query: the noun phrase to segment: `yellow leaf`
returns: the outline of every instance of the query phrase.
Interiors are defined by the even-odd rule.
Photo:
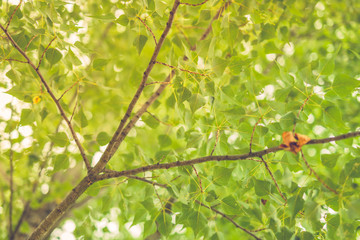
[[[33,104],[36,104],[40,102],[41,101],[41,97],[39,96],[35,96],[33,99]]]

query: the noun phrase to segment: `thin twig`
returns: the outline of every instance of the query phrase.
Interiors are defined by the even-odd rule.
[[[27,61],[29,65],[33,68],[52,99],[56,105],[60,113],[60,114],[67,124],[74,139],[86,166],[88,171],[92,168],[91,167],[89,161],[86,156],[85,152],[70,122],[65,113],[65,112],[60,103],[56,98],[50,87],[43,76],[40,71],[34,64],[30,59],[26,53],[21,49],[8,32],[0,23],[0,27],[4,33],[5,33],[12,44],[18,51]]]
[[[60,101],[63,96],[77,84],[81,79],[78,80],[70,87],[66,90],[64,92],[57,100]]]
[[[279,193],[284,200],[286,205],[287,202],[287,199],[286,198],[281,191],[276,180],[271,171],[267,163],[263,158],[262,155],[260,158],[264,164],[272,179]]]
[[[78,105],[78,96],[76,99],[75,105],[73,109],[72,114],[69,121],[70,121],[70,124],[72,120],[76,109]]]
[[[216,132],[216,136],[215,143],[212,150],[210,154],[210,156],[212,156],[214,152],[218,142],[220,133],[220,129],[219,128]]]
[[[13,61],[14,61],[22,63],[27,63],[29,62],[25,61],[14,59],[3,59],[10,62]]]
[[[231,222],[234,226],[240,229],[248,234],[254,238],[258,240],[262,240],[259,238],[255,235],[249,230],[242,227],[238,224],[231,218],[227,215],[214,208],[215,207],[208,206],[204,204],[197,200],[196,201],[197,203],[202,206],[211,210],[216,213],[220,215],[224,218]]]
[[[301,112],[306,104],[310,98],[312,94],[310,94],[305,100],[303,104],[301,106],[299,110],[297,116],[297,120],[299,117]],[[293,131],[292,129],[293,134],[295,133],[296,121],[295,120],[293,127]]]
[[[201,40],[203,40],[208,36],[212,29],[212,23],[220,17],[223,12],[231,3],[231,1],[226,2],[223,6],[222,5],[218,11],[212,19],[208,27],[203,34],[200,39]],[[194,49],[195,51],[196,47],[196,45]]]
[[[156,61],[157,64],[159,64],[169,67],[173,69],[179,69],[180,71],[187,72],[193,74],[204,76],[209,76],[206,74],[204,74],[188,70],[182,68],[178,68],[174,66],[161,62]]]
[[[254,133],[257,126],[260,122],[262,119],[263,115],[261,116],[260,117],[254,126],[252,132],[250,142],[249,148],[251,149],[249,151],[251,154],[252,150],[252,146]]]
[[[144,20],[142,20],[138,15],[137,17],[143,24],[151,34],[154,40],[156,46],[157,45],[157,41],[155,36],[153,32],[150,27],[146,24]]]
[[[54,37],[49,43],[43,52],[40,58],[38,65],[36,69],[39,69],[40,66],[44,56],[46,52],[50,46],[53,41],[58,37],[56,36],[54,36]]]
[[[131,175],[126,177],[142,181],[148,183],[152,184],[152,185],[161,187],[166,188],[167,186],[168,185],[159,183],[149,180],[147,180],[147,179],[136,176],[133,176]]]
[[[17,6],[14,10],[9,19],[7,24],[5,28],[5,30],[7,30],[13,18],[13,17],[20,6],[23,0],[20,0],[19,4]]]
[[[156,81],[148,83],[145,84],[145,86],[147,86],[157,84],[163,84],[167,85],[171,83],[170,82]]]
[[[181,4],[191,6],[199,6],[204,4],[209,0],[206,0],[202,2],[197,4],[192,4],[184,2],[179,3]]]
[[[311,174],[312,172],[314,175],[321,184],[326,188],[336,194],[338,194],[338,192],[327,185],[320,177],[311,167],[307,161],[304,155],[302,150],[300,150],[301,154],[302,157],[307,167],[309,168]]]
[[[152,186],[154,187],[155,194],[156,192],[157,197],[159,200],[161,204],[163,210],[165,210],[165,206],[164,206],[158,193],[155,187],[156,186]]]
[[[202,194],[204,192],[202,186],[202,182],[200,177],[194,165],[192,165],[193,170],[194,170],[199,182],[199,186]]]
[[[24,52],[26,52],[28,48],[31,43],[38,35],[34,35],[28,43],[24,50]]]
[[[263,231],[268,229],[266,228],[260,228],[262,229],[250,230],[248,231],[252,232],[258,232]]]

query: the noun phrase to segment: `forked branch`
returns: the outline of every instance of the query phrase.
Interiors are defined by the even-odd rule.
[[[56,105],[60,113],[60,114],[68,126],[70,130],[72,136],[80,152],[86,166],[88,170],[88,172],[91,168],[89,161],[86,156],[85,151],[82,146],[71,124],[71,123],[67,117],[64,110],[52,91],[50,87],[43,76],[40,71],[30,59],[26,53],[21,49],[8,32],[0,23],[0,27],[17,51],[26,59],[28,64],[33,68],[40,79],[42,83],[45,87],[50,96]]]

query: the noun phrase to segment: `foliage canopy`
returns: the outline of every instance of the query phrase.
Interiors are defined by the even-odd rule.
[[[51,233],[54,238],[64,234],[86,239],[226,239],[353,239],[359,237],[360,201],[360,152],[358,136],[360,117],[360,46],[360,2],[352,0],[337,1],[249,0],[218,1],[214,0],[181,2],[177,0],[85,1],[23,1],[17,2],[0,0],[1,15],[0,84],[1,89],[0,142],[1,195],[0,224],[0,239],[29,237],[42,220],[53,210],[48,220],[32,236],[35,240]],[[314,139],[328,139],[321,141],[312,140],[297,154],[281,150],[282,133],[294,131]],[[346,134],[334,142],[330,137]]]

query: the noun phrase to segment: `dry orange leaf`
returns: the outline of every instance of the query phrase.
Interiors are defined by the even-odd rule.
[[[281,147],[285,150],[293,152],[295,154],[297,154],[301,149],[301,147],[311,140],[308,136],[296,133],[295,132],[295,137],[292,132],[283,132],[282,136],[283,140],[283,143],[279,146]]]

